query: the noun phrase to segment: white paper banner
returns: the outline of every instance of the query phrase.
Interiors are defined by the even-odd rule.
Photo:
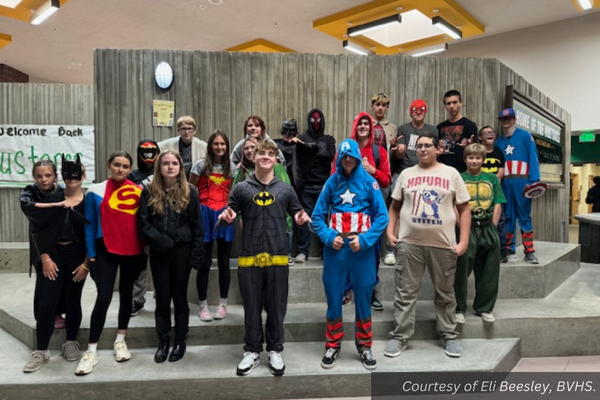
[[[95,180],[94,126],[66,125],[0,125],[0,186],[22,187],[33,182],[32,173],[33,164],[40,159],[49,159],[55,162],[58,169],[60,182],[61,156],[64,152],[66,159],[74,159],[78,153],[81,157],[81,161],[86,168],[87,178],[85,183],[86,187]]]

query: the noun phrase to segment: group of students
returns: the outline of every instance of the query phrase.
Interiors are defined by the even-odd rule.
[[[443,99],[450,117],[433,132],[423,121],[428,107],[421,99],[410,104],[411,123],[399,128],[396,136],[385,138],[391,124],[383,118],[390,102],[385,94],[378,94],[371,100],[376,119],[362,112],[354,120],[350,139],[342,141],[336,151],[334,138],[324,134],[324,116],[318,108],[308,113],[309,132],[298,136],[295,120],[283,122],[284,143],[270,139],[260,116],[250,116],[244,123],[245,136],[231,151],[227,135],[221,130],[214,131],[206,144],[194,137],[196,125],[192,117],[181,117],[176,124],[181,137],[161,142],[142,141],[138,150],[139,162],[146,165],[146,173],[136,176],[131,155],[123,151],[113,152],[107,162],[109,179],[90,186],[84,199],[80,186],[86,171],[79,160],[61,162],[66,190],[56,183],[56,165],[44,159],[33,166],[34,184],[22,190],[21,207],[31,223],[32,262],[37,272],[34,306],[37,322],[38,345],[23,371],[34,372],[49,360],[48,344],[61,293],[65,293],[67,333],[62,355],[69,361],[79,360],[79,347],[76,338],[81,319],[81,292],[88,270],[96,284],[97,296],[91,318],[88,346],[74,373],[88,375],[98,363],[97,346],[104,326],[117,272],[120,266],[118,331],[114,344],[115,361],[122,362],[132,358],[124,340],[132,310],[134,284],[146,266],[148,255],[156,293],[156,330],[159,342],[154,361],[178,361],[185,355],[189,318],[187,285],[192,268],[196,268],[201,321],[226,318],[230,277],[229,262],[234,235],[233,223],[239,219],[242,227],[238,274],[245,315],[244,355],[236,374],[247,375],[259,364],[264,341],[273,375],[283,375],[286,367],[282,359],[293,219],[299,227],[313,227],[323,246],[323,281],[327,298],[326,351],[320,366],[331,369],[339,354],[343,333],[342,310],[344,294],[351,286],[356,304],[355,338],[357,351],[365,368],[374,369],[377,364],[372,354],[371,309],[384,309],[374,295],[383,235],[387,226],[388,253],[396,266],[395,327],[384,354],[391,357],[398,356],[413,332],[416,297],[425,266],[429,269],[441,300],[436,302],[438,330],[444,338],[448,356],[461,356],[455,329],[458,317],[466,308],[466,279],[474,267],[478,283],[475,312],[490,315],[497,289],[497,267],[479,263],[481,254],[471,242],[498,241],[498,233],[488,239],[489,227],[497,225],[502,198],[498,180],[478,178],[488,151],[469,134],[471,128],[453,101],[463,104],[459,92],[449,91]],[[217,245],[220,299],[214,317],[208,307],[207,287],[214,241]],[[170,301],[174,301],[175,339],[171,349]],[[388,212],[382,190],[390,186],[395,181]],[[458,258],[459,271],[454,287],[448,287],[448,275],[454,276]],[[266,335],[263,330],[261,312],[267,310]],[[486,227],[483,234],[469,224],[472,213],[478,229]],[[465,164],[464,183],[457,167]],[[461,230],[458,244],[454,232],[457,224]],[[493,278],[481,281],[482,270]],[[325,166],[331,171],[322,183]],[[448,157],[450,166],[437,161]]]

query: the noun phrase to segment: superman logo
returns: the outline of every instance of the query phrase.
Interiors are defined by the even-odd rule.
[[[256,194],[255,194],[252,199],[255,204],[262,207],[267,206],[268,206],[274,203],[276,199],[274,195],[269,192],[260,192]]]
[[[112,209],[130,214],[135,215],[138,209],[139,205],[141,190],[140,188],[134,185],[124,185],[113,192],[109,200],[109,205]]]
[[[220,186],[225,182],[225,178],[222,176],[216,176],[212,175],[208,178],[217,186]]]

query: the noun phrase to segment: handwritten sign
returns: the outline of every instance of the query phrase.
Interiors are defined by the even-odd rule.
[[[33,182],[32,169],[35,162],[42,159],[50,159],[56,163],[60,176],[61,158],[63,152],[66,159],[74,159],[78,153],[87,172],[86,186],[95,179],[94,127],[85,125],[0,125],[0,186],[22,187]]]

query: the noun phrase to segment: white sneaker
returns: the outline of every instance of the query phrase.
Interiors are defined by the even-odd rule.
[[[456,322],[459,324],[464,324],[465,322],[465,317],[463,313],[456,313]]]
[[[481,313],[482,320],[485,322],[492,323],[495,321],[495,318],[493,314],[491,313],[487,313],[483,312],[485,313]]]
[[[280,354],[281,353],[279,353],[275,351],[271,351],[268,353],[269,357],[269,361],[270,369],[271,373],[275,376],[282,376],[284,373],[285,369],[285,365]]]
[[[237,376],[241,376],[249,374],[254,368],[260,364],[260,358],[259,353],[253,352],[245,352],[244,357],[237,367]]]
[[[384,265],[392,266],[395,265],[396,260],[395,257],[394,253],[387,253],[384,258]]]
[[[295,259],[295,263],[303,263],[307,260],[307,256],[303,253],[298,253]]]
[[[94,367],[98,364],[98,361],[96,353],[90,351],[86,351],[80,361],[75,371],[75,375],[86,375],[92,372]]]
[[[131,354],[127,347],[125,341],[119,341],[114,343],[114,352],[115,360],[118,362],[123,362],[128,360],[131,359]]]

